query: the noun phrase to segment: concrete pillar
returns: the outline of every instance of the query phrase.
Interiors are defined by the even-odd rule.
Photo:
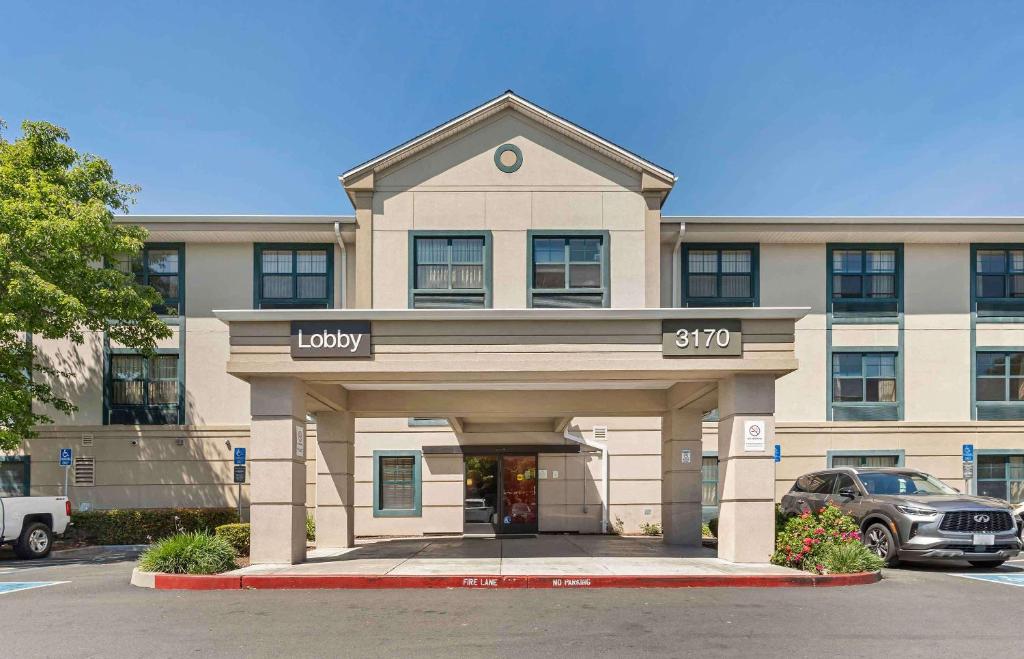
[[[306,491],[305,389],[301,381],[285,377],[261,377],[250,380],[252,423],[250,449],[251,477],[251,544],[250,559],[253,564],[292,564],[304,561],[306,556],[305,509]]]
[[[319,412],[317,417],[316,538],[317,547],[345,548],[354,546],[353,510],[354,496],[354,417],[348,412]]]
[[[773,460],[775,377],[770,375],[735,375],[719,384],[719,493],[718,556],[728,561],[747,563],[767,563],[774,548],[775,465]],[[763,422],[764,450],[746,450],[753,445],[745,440],[747,422]]]
[[[662,526],[664,543],[674,545],[700,546],[701,541],[701,494],[702,416],[700,412],[685,409],[672,411],[662,416]]]

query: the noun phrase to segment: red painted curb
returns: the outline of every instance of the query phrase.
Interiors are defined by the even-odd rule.
[[[860,585],[874,583],[881,579],[880,572],[837,575],[662,575],[619,576],[615,575],[579,576],[451,576],[275,575],[241,576],[241,587],[245,589],[429,589],[433,588],[504,589],[672,588],[711,587],[819,587]]]
[[[158,589],[181,590],[237,590],[241,588],[241,577],[224,575],[194,575],[156,574],[154,580],[154,588]]]
[[[690,588],[713,587],[754,588],[783,587],[833,587],[870,584],[882,579],[879,572],[832,575],[799,574],[795,575],[637,575],[553,576],[548,575],[500,576],[296,575],[253,575],[249,576],[156,574],[154,582],[155,589],[183,590],[292,589],[580,589],[605,588]]]

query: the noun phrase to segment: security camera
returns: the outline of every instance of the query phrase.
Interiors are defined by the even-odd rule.
[[[136,439],[131,439],[130,442],[131,446],[137,446],[138,444],[138,440]]]

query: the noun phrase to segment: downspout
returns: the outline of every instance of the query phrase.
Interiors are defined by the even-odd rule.
[[[610,487],[608,453],[607,447],[606,443],[602,444],[586,439],[579,431],[577,427],[567,428],[563,431],[563,438],[570,441],[601,451],[602,467],[602,488],[603,492],[601,528],[602,534],[607,534],[609,523],[609,505]]]
[[[342,238],[340,227],[340,222],[334,221],[334,233],[340,249],[340,272],[341,276],[340,281],[340,305],[342,309],[347,308],[347,249]]]
[[[681,245],[686,229],[685,222],[680,222],[679,231],[675,244],[673,252],[672,271],[673,269],[672,290],[672,297],[671,306],[678,307],[682,305],[681,278],[682,266],[680,257],[681,251]]]

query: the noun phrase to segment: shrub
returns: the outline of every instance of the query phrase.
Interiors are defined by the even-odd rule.
[[[710,527],[708,523],[702,523],[702,528],[701,532],[702,538],[709,538],[713,537]]]
[[[182,532],[200,531],[212,533],[217,526],[238,522],[238,511],[233,508],[182,508],[178,509],[130,509],[98,510],[73,513],[70,533],[73,538],[97,544],[148,544],[160,539]]]
[[[654,536],[661,535],[662,531],[662,527],[659,523],[641,522],[640,527],[641,534],[647,536]]]
[[[861,534],[853,518],[845,514],[837,507],[830,503],[815,514],[808,512],[787,520],[781,532],[777,534],[775,551],[771,559],[771,563],[818,573],[824,573],[828,570],[823,559],[833,545],[861,543]]]
[[[838,574],[877,571],[883,567],[884,561],[867,548],[862,542],[857,541],[827,545],[822,558],[822,564],[826,573]]]
[[[775,504],[775,529],[777,534],[782,531],[789,518],[787,514],[783,510],[780,504]]]
[[[306,520],[306,537],[307,541],[314,541],[316,536],[315,521],[314,516],[307,515]]]
[[[215,530],[215,535],[223,538],[231,545],[239,556],[248,556],[250,552],[250,524],[246,523],[235,523],[218,526]]]
[[[216,574],[237,568],[234,549],[224,538],[202,532],[189,532],[177,534],[163,539],[154,544],[140,557],[139,566],[140,570],[177,574]]]
[[[718,521],[720,520],[716,517],[709,520],[708,525],[709,530],[711,535],[716,538],[718,537]]]

